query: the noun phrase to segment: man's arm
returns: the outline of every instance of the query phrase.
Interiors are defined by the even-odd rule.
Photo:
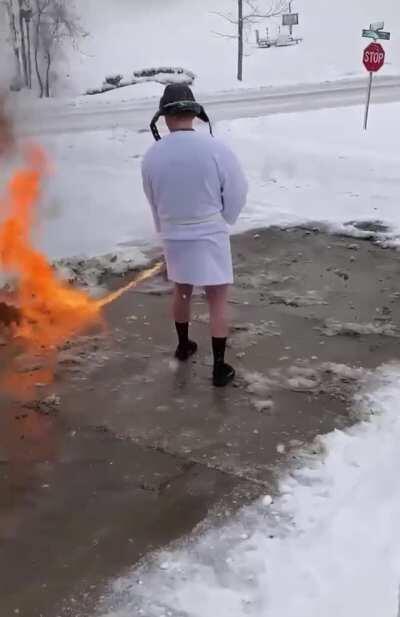
[[[142,176],[143,186],[144,192],[149,203],[151,207],[152,212],[155,226],[157,232],[160,233],[161,230],[160,226],[160,222],[154,198],[150,177],[147,167],[147,162],[145,157],[142,166]]]
[[[227,147],[221,144],[219,150],[217,161],[221,183],[221,189],[223,206],[222,215],[226,222],[231,225],[235,224],[240,214],[246,203],[248,191],[248,183],[243,171],[240,163],[235,154]]]

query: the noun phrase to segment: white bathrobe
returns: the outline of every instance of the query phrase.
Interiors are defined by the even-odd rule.
[[[144,191],[151,206],[156,228],[163,241],[169,279],[177,283],[204,286],[231,284],[233,280],[233,273],[229,232],[229,226],[235,223],[246,201],[248,187],[247,182],[237,158],[227,146],[209,135],[192,131],[176,131],[153,145],[144,157],[142,168]]]

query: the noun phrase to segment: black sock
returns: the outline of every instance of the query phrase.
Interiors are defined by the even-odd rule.
[[[189,342],[189,338],[188,334],[189,330],[189,323],[187,322],[175,322],[176,330],[177,331],[179,347],[185,347],[187,346]]]
[[[219,365],[224,363],[225,359],[225,354],[227,339],[226,337],[222,338],[212,337],[212,345],[214,360],[214,365]]]

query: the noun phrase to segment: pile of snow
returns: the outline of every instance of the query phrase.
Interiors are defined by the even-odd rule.
[[[292,307],[303,307],[321,305],[326,305],[328,304],[320,295],[316,290],[309,290],[302,296],[291,290],[282,290],[278,292],[272,292],[270,295],[270,304],[281,304]]]
[[[384,319],[382,322],[381,318],[372,323],[339,322],[333,319],[327,319],[322,329],[323,334],[329,337],[336,336],[360,336],[377,335],[391,337],[399,337],[400,335],[398,328],[388,320]]]
[[[104,617],[127,617],[131,615],[150,617],[280,617],[307,617],[319,615],[330,617],[397,615],[399,606],[400,560],[400,498],[398,476],[400,465],[400,415],[397,410],[400,391],[400,366],[388,366],[378,370],[355,400],[355,407],[371,418],[347,431],[336,431],[319,439],[304,457],[304,466],[291,472],[280,484],[278,497],[274,500],[268,495],[258,503],[242,511],[231,524],[216,528],[176,550],[160,553],[153,561],[114,584],[100,610]]]
[[[339,398],[348,397],[354,392],[357,383],[361,382],[370,374],[367,370],[360,367],[344,365],[330,362],[318,364],[314,361],[299,363],[286,367],[269,369],[265,374],[255,371],[240,370],[240,377],[245,386],[247,391],[251,394],[260,396],[268,394],[280,389],[286,389],[294,391],[325,393]]]
[[[106,77],[100,89],[89,89],[86,94],[90,95],[100,94],[129,86],[150,82],[153,82],[164,85],[176,83],[188,85],[192,85],[195,78],[194,73],[181,67],[157,67],[159,68],[144,69],[140,71],[135,71],[132,76],[127,78],[120,74],[110,76]]]
[[[78,257],[61,259],[56,261],[54,265],[58,274],[62,279],[71,283],[77,284],[82,287],[89,287],[94,288],[103,282],[107,276],[121,276],[138,269],[144,268],[149,263],[149,257],[137,249],[133,248],[125,251],[118,251],[97,257]]]

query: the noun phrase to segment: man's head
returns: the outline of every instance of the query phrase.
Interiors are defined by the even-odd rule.
[[[186,112],[182,112],[184,113],[171,114],[165,115],[165,121],[168,129],[172,132],[179,130],[189,130],[193,129],[193,123],[196,116],[194,113]]]
[[[159,110],[153,119],[151,125],[152,133],[156,140],[160,139],[156,123],[160,116],[165,116],[167,125],[170,131],[183,130],[193,128],[193,121],[196,116],[204,121],[210,123],[207,115],[203,107],[196,101],[192,91],[189,86],[182,84],[171,84],[166,87],[160,102]]]

